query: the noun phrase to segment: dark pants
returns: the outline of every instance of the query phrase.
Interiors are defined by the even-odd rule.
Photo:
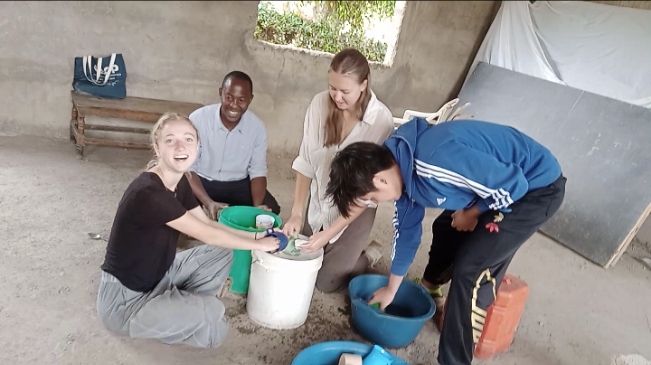
[[[318,273],[316,281],[316,288],[325,293],[332,293],[345,288],[353,277],[363,274],[369,266],[369,261],[363,253],[365,249],[369,246],[368,238],[372,229],[377,210],[368,208],[347,227],[338,240],[331,244],[325,244],[322,266]],[[310,237],[313,233],[307,221],[304,225],[302,234]]]
[[[440,339],[438,360],[441,365],[471,365],[474,349],[482,333],[487,310],[494,301],[502,279],[514,255],[524,242],[529,238],[559,209],[564,198],[566,180],[562,175],[558,180],[546,187],[529,192],[509,207],[512,211],[508,213],[500,213],[496,211],[488,211],[481,215],[475,229],[471,232],[460,232],[451,226],[453,211],[444,211],[433,223],[432,228],[433,236],[428,265],[423,276],[428,282],[435,284],[444,284],[451,280],[451,284],[445,306],[445,314]]]
[[[250,180],[248,177],[242,180],[225,182],[219,181],[211,181],[199,176],[199,178],[205,190],[212,200],[218,202],[227,204],[230,206],[240,205],[241,206],[253,206]],[[280,213],[280,206],[274,197],[267,190],[262,203],[271,209],[273,213],[278,214]]]

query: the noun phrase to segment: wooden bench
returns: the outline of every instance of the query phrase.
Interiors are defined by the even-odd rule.
[[[122,119],[155,123],[164,112],[177,112],[187,116],[195,110],[203,106],[202,104],[169,101],[165,100],[144,98],[128,96],[124,99],[104,99],[86,95],[71,91],[72,109],[72,117],[70,123],[70,139],[76,143],[78,152],[82,157],[85,145],[97,145],[129,148],[150,149],[150,144],[106,139],[86,138],[85,131],[89,130],[146,134],[150,133],[150,129],[144,128],[91,124],[86,124],[85,117],[92,116]]]

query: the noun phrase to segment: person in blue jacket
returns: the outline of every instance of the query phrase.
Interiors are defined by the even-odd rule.
[[[433,234],[428,264],[420,281],[434,298],[439,316],[443,309],[442,285],[450,281],[441,334],[438,360],[441,365],[471,364],[474,348],[481,335],[488,307],[494,302],[499,285],[518,248],[557,212],[564,198],[566,179],[557,160],[547,148],[512,127],[477,120],[458,120],[431,126],[424,118],[415,118],[401,126],[381,145],[362,142],[352,144],[341,150],[333,159],[327,193],[344,217],[363,206],[394,200],[396,209],[393,223],[395,228],[388,285],[376,291],[369,303],[379,303],[381,311],[391,304],[421,242],[422,224],[426,208],[439,208],[444,210],[431,225]]]

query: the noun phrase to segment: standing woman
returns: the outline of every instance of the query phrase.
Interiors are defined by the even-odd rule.
[[[188,117],[177,114],[165,114],[156,122],[151,134],[151,142],[157,157],[149,163],[148,168],[131,182],[119,203],[109,239],[98,292],[97,309],[99,317],[108,330],[124,336],[155,339],[167,344],[183,343],[194,347],[218,347],[226,337],[228,325],[224,317],[225,307],[216,296],[226,280],[233,261],[232,249],[269,251],[279,247],[277,238],[257,238],[253,233],[237,231],[210,220],[199,205],[191,189],[186,173],[197,157],[199,135]],[[206,244],[179,253],[175,250],[180,231]]]
[[[313,252],[325,246],[323,264],[318,274],[316,285],[322,292],[334,292],[345,286],[350,278],[364,272],[369,265],[374,265],[382,256],[376,245],[368,246],[368,238],[374,222],[376,208],[356,207],[348,219],[341,217],[337,210],[325,196],[330,170],[330,165],[335,153],[354,142],[365,141],[380,144],[390,136],[394,129],[393,117],[389,109],[376,97],[369,85],[370,69],[366,57],[357,50],[349,48],[338,52],[332,60],[328,75],[329,89],[316,95],[309,106],[305,117],[303,137],[298,156],[291,167],[298,173],[291,216],[283,227],[285,235],[301,231],[305,235],[310,236],[308,244],[300,247],[303,252]],[[306,226],[304,215],[305,202],[310,191]]]

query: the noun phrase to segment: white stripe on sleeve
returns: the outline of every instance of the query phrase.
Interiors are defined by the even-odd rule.
[[[441,182],[450,184],[462,188],[471,190],[483,199],[491,198],[495,201],[488,208],[495,210],[501,209],[506,207],[513,203],[510,193],[502,188],[498,189],[491,189],[454,172],[437,166],[431,165],[416,159],[416,171],[417,175],[428,178],[433,178]]]

